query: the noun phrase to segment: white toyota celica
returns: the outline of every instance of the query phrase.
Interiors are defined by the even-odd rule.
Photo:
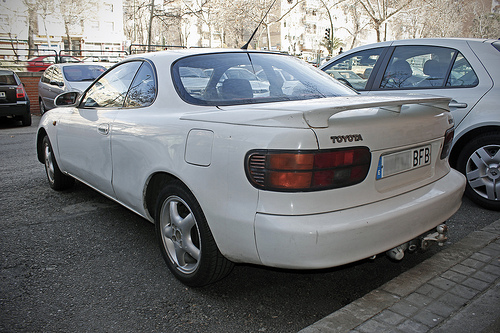
[[[109,69],[83,93],[69,92],[58,96],[55,102],[59,107],[43,115],[37,134],[38,158],[45,166],[50,186],[56,190],[67,189],[77,179],[154,223],[163,257],[173,274],[186,285],[200,286],[217,281],[227,275],[235,263],[249,263],[292,269],[313,269],[337,266],[386,252],[394,259],[402,258],[405,250],[413,250],[446,240],[444,222],[459,209],[465,184],[464,176],[449,168],[447,155],[453,138],[453,120],[448,108],[449,99],[426,95],[362,96],[300,60],[285,55],[253,51],[190,49],[133,56]],[[258,75],[259,85],[244,78],[232,78],[226,72],[242,69]],[[255,93],[256,86],[267,87]]]

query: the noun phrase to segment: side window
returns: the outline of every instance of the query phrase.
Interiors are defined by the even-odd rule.
[[[62,86],[64,85],[64,81],[61,70],[57,67],[54,67],[53,70],[52,81],[55,85]]]
[[[44,72],[41,79],[42,82],[50,84],[51,78],[52,80],[53,67],[48,67]]]
[[[81,106],[86,107],[122,107],[124,103],[126,95],[129,89],[131,83],[138,69],[142,63],[141,61],[133,61],[131,62],[127,62],[115,68],[102,77],[92,85],[87,94],[83,97]]]
[[[387,67],[380,85],[380,89],[395,89],[436,88],[440,88],[444,86],[445,79],[452,60],[457,51],[453,49],[443,47],[427,46],[400,46],[395,49]]]
[[[447,81],[446,86],[455,87],[467,87],[476,86],[479,82],[478,78],[470,64],[464,56],[460,52],[457,56],[450,74],[450,76]]]
[[[125,102],[124,107],[143,107],[151,105],[155,99],[156,95],[156,82],[154,73],[153,69],[149,63],[144,62],[138,72],[133,81]]]
[[[374,67],[384,48],[376,48],[374,49],[366,50],[358,52],[340,59],[322,69],[324,71],[341,82],[355,89],[360,90],[364,90]]]

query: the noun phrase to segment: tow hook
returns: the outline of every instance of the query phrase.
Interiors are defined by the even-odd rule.
[[[447,226],[445,224],[441,224],[436,228],[436,232],[429,234],[422,239],[421,246],[420,246],[422,250],[426,250],[431,246],[433,242],[437,242],[438,246],[443,246],[447,239],[447,235],[446,235],[448,230]]]
[[[419,249],[426,251],[435,241],[439,246],[443,246],[447,239],[446,235],[448,230],[447,226],[444,223],[436,227],[436,231],[420,237],[398,246],[386,252],[386,255],[392,259],[398,261],[403,259],[406,249],[410,252],[414,252]]]

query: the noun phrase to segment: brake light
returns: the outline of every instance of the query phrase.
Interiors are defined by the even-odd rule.
[[[24,88],[22,84],[20,84],[16,89],[16,98],[19,99],[24,99],[26,95]]]
[[[304,151],[255,150],[248,153],[246,159],[246,173],[249,180],[255,188],[274,191],[312,191],[344,187],[354,185],[363,181],[368,173],[371,159],[371,153],[367,147],[356,147],[343,149]]]
[[[445,132],[445,137],[443,146],[440,157],[441,159],[445,159],[449,154],[450,153],[453,140],[454,136],[454,127],[452,127]]]

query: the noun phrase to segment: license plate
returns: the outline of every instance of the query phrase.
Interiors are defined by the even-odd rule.
[[[404,172],[427,165],[431,163],[431,145],[427,145],[407,150],[385,155],[381,156],[378,163],[376,180]]]
[[[6,93],[4,92],[0,92],[0,98],[5,98],[6,97]]]

